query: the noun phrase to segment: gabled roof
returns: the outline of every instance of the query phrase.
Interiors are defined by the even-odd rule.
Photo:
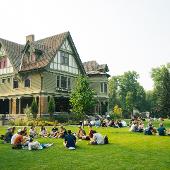
[[[65,32],[54,36],[48,37],[47,38],[36,41],[31,42],[27,42],[27,44],[28,44],[36,49],[41,50],[42,52],[42,54],[40,58],[35,62],[30,62],[26,64],[22,64],[21,67],[20,71],[27,71],[29,70],[42,68],[48,65],[51,60],[55,55],[58,50],[66,38],[69,32]],[[22,58],[23,59],[24,55]]]
[[[72,46],[76,58],[78,62],[77,64],[78,64],[81,70],[82,74],[85,74],[85,71],[80,58],[77,52],[76,48],[69,32],[65,32],[60,34],[49,37],[39,40],[31,42],[27,41],[26,45],[25,46],[14,43],[6,40],[0,39],[1,44],[2,42],[3,47],[6,51],[12,64],[16,70],[21,72],[30,70],[43,68],[49,64],[50,62],[55,56],[57,52],[60,48],[64,41],[68,38]],[[42,53],[42,55],[34,62],[23,63],[23,58],[24,60],[25,53],[28,47],[30,47],[30,46],[36,49],[36,50],[40,50]]]
[[[22,51],[24,48],[24,46],[10,41],[0,38],[0,42],[2,45],[2,46],[6,53],[11,63],[15,70],[19,70],[20,65],[21,63],[21,59]]]
[[[84,62],[83,65],[85,69],[86,73],[88,76],[99,75],[107,75],[105,76],[109,77],[111,76],[107,73],[109,70],[107,64],[104,64],[100,65],[95,61],[87,61],[89,62]]]
[[[96,72],[94,71],[99,72],[105,73],[109,71],[107,64],[104,64],[100,65],[95,61],[87,61],[89,62],[84,62],[83,65],[85,69],[85,70],[87,73],[90,72]]]

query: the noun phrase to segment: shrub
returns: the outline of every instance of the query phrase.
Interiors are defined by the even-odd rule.
[[[37,117],[38,111],[38,106],[36,101],[35,98],[34,98],[31,105],[31,111],[34,119],[38,118]]]
[[[31,118],[32,116],[31,109],[32,108],[28,106],[28,103],[25,109],[24,110],[24,114],[28,117],[26,118]]]

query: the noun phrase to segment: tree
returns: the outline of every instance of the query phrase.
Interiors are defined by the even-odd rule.
[[[31,112],[33,116],[34,119],[38,118],[37,117],[38,112],[38,108],[37,103],[35,98],[34,98],[31,105]]]
[[[132,112],[134,108],[140,110],[140,111],[144,110],[145,95],[145,93],[144,89],[139,83],[137,80],[138,80],[139,76],[135,71],[127,71],[129,72],[125,72],[123,75],[119,76],[118,80],[119,84],[118,91],[120,98],[121,107],[123,110],[123,112],[127,112],[132,113]]]
[[[119,105],[120,104],[119,100],[118,91],[118,77],[117,76],[113,76],[113,78],[112,76],[108,83],[109,91],[109,106],[111,110],[115,105]]]
[[[114,118],[118,118],[122,117],[122,109],[118,107],[120,106],[116,105],[115,105],[113,109]]]
[[[95,94],[94,92],[90,87],[86,77],[80,76],[76,79],[75,85],[72,91],[71,92],[70,103],[72,107],[71,111],[76,114],[76,115],[78,119],[83,119],[86,114],[88,115],[92,113],[92,109],[94,108],[95,103],[94,94]]]
[[[157,99],[156,95],[153,90],[151,91],[147,91],[146,94],[146,98],[145,107],[146,111],[148,111],[149,112],[151,116],[156,117],[154,116],[158,116],[157,113],[158,115],[157,110]]]
[[[133,115],[134,104],[133,93],[132,92],[128,92],[126,96],[126,108],[129,114],[130,112],[132,117]]]
[[[157,110],[162,116],[166,117],[167,115],[170,116],[170,66],[168,63],[166,67],[165,65],[155,68],[152,69],[152,78],[154,82],[154,92],[156,96]]]
[[[55,111],[55,102],[53,97],[50,97],[50,99],[48,103],[48,113],[49,113],[51,118],[52,118]]]

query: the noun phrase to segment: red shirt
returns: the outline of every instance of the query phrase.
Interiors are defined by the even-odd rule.
[[[14,141],[14,145],[21,144],[23,140],[23,136],[21,135],[17,135],[17,136]]]

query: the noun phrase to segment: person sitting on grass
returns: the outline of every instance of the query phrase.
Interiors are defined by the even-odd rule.
[[[36,138],[37,137],[37,133],[34,126],[31,126],[30,131],[29,129],[29,134],[30,138]]]
[[[100,144],[104,144],[104,138],[101,134],[96,132],[97,131],[93,131],[93,137],[90,142],[90,144],[95,145]]]
[[[3,143],[10,143],[11,141],[11,139],[14,133],[15,129],[15,127],[11,128],[13,127],[9,127],[7,130],[7,131],[3,137],[3,141],[4,139]]]
[[[157,129],[159,136],[165,136],[166,134],[166,130],[164,126],[163,127],[163,123],[160,123],[160,127]]]
[[[22,131],[21,129],[18,130],[18,134],[14,136],[16,137],[11,139],[12,149],[21,149],[24,142],[24,140],[22,135]]]
[[[48,137],[48,134],[46,129],[43,125],[42,127],[41,125],[40,136],[44,137]]]
[[[22,134],[23,136],[27,136],[27,127],[24,127],[22,130]]]
[[[68,134],[67,133],[66,129],[62,126],[61,125],[60,130],[58,133],[57,137],[60,138],[66,138],[64,137]]]
[[[152,123],[149,123],[147,128],[145,129],[144,134],[147,135],[152,135],[153,130],[153,126]]]
[[[129,131],[133,132],[137,132],[138,126],[137,128],[137,123],[134,121],[133,121],[131,126],[129,130]]]
[[[144,125],[141,121],[138,126],[138,130],[136,131],[140,132],[143,132],[144,130]]]
[[[57,129],[56,124],[52,129],[50,133],[50,136],[49,137],[55,138],[56,137],[58,132],[58,127]]]
[[[79,128],[77,135],[78,139],[86,139],[86,133],[84,129],[82,129],[82,128],[79,124],[78,128]]]
[[[49,144],[41,144],[37,141],[33,141],[33,138],[30,138],[28,145],[28,150],[39,150],[45,148],[47,148],[53,145],[53,143],[51,144],[47,143]]]
[[[68,148],[69,149],[75,149],[76,147],[76,138],[71,132],[71,130],[68,130],[68,134],[65,136],[64,141],[64,146]]]
[[[169,137],[170,135],[170,129],[168,129],[166,133]]]
[[[93,125],[89,124],[89,136],[88,134],[89,139],[93,138],[93,131],[92,126]]]

